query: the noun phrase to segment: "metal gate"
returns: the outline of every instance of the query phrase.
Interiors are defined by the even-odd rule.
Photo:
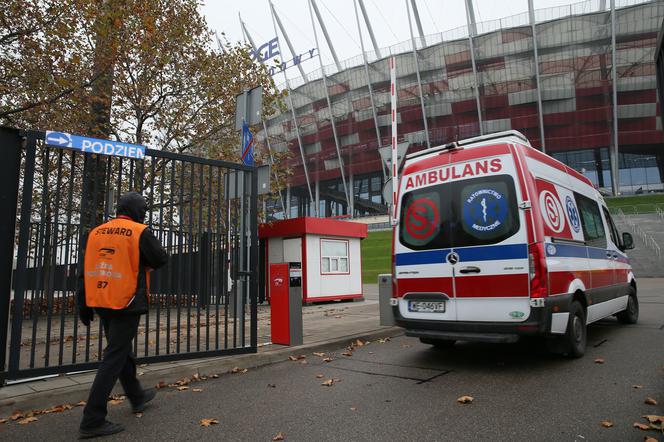
[[[149,312],[142,317],[133,348],[140,363],[254,352],[257,347],[257,176],[254,168],[226,162],[148,149],[143,159],[91,154],[44,144],[44,132],[0,129],[0,143],[4,164],[0,164],[0,210],[3,220],[0,232],[0,386],[7,380],[92,369],[99,364],[105,344],[101,322],[97,319],[87,328],[79,321],[76,303],[77,265],[82,259],[81,240],[92,227],[113,217],[118,198],[125,192],[132,190],[142,193],[148,202],[146,222],[169,253],[169,264],[151,274]]]

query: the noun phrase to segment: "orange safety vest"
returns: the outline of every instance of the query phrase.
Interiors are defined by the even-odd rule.
[[[85,252],[84,265],[85,299],[87,307],[99,307],[117,310],[126,308],[134,299],[138,283],[140,251],[139,246],[140,236],[147,226],[123,217],[114,219],[94,228],[89,234]]]

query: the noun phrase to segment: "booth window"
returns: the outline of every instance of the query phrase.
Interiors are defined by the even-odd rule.
[[[321,274],[345,274],[349,272],[348,259],[348,241],[342,240],[331,240],[321,239]]]

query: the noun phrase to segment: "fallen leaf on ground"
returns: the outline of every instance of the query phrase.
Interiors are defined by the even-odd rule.
[[[73,405],[77,407],[80,406],[84,406],[86,405],[86,401],[82,400],[77,403]]]
[[[108,404],[113,405],[118,405],[124,402],[122,401],[124,400],[115,399],[111,399],[113,400],[108,401]]]
[[[457,402],[463,404],[471,403],[474,399],[473,397],[464,395],[465,396],[459,396],[461,397],[457,398]]]
[[[159,381],[155,386],[156,389],[161,389],[166,387],[169,385],[164,381]]]
[[[27,417],[18,421],[18,424],[23,425],[28,424],[30,423],[39,420],[35,417],[34,417],[30,416],[32,417]]]
[[[199,423],[201,426],[208,427],[212,425],[219,424],[219,422],[217,419],[211,418],[204,418],[199,421]]]
[[[243,374],[248,372],[248,369],[245,368],[235,367],[231,370],[231,373],[238,374]]]
[[[210,375],[211,378],[215,379],[219,378],[219,374],[214,374]]]
[[[352,344],[355,345],[357,347],[361,347],[365,345],[365,343],[359,339],[358,339]]]
[[[642,423],[636,422],[634,422],[633,425],[634,428],[637,428],[643,430],[649,430],[650,428],[650,426]]]
[[[138,373],[137,371],[137,376],[143,376],[144,374],[144,372],[140,371]]]
[[[195,392],[201,392],[204,390],[201,388],[193,388],[192,391]]]
[[[651,423],[664,422],[664,416],[654,415],[643,415],[642,417],[646,419]]]
[[[289,360],[294,361],[296,361],[301,360],[306,358],[306,355],[291,355],[290,357],[289,355]]]
[[[343,356],[351,357],[353,355],[352,352],[347,351],[347,352],[342,353]]]
[[[142,412],[138,412],[140,413],[135,413],[135,417],[138,418],[142,418],[143,414]]]
[[[637,384],[631,386],[633,387],[631,388],[636,389],[640,389],[644,387],[641,385],[635,385]]]
[[[325,357],[326,355],[325,353],[319,352],[314,352],[313,355],[320,357]]]
[[[614,426],[613,422],[606,420],[605,420],[601,422],[601,425],[605,428],[610,428]]]
[[[350,407],[351,412],[352,411],[356,411],[357,409],[357,407]]]
[[[332,361],[333,359],[328,357],[326,358],[324,358],[323,361],[327,363]]]
[[[657,442],[659,441],[655,438],[651,437],[644,437],[644,442]]]
[[[25,415],[19,410],[15,410],[10,417],[11,420],[14,421],[25,417]]]
[[[179,391],[185,391],[189,389],[189,387],[187,386],[178,386],[177,389]]]
[[[284,440],[284,436],[282,432],[278,432],[272,439],[274,441],[280,441]]]
[[[594,361],[595,363],[600,364],[604,364],[605,360],[602,358],[596,358]]]
[[[382,338],[378,339],[378,342],[381,343],[385,343],[391,340],[391,338],[389,337],[384,337],[386,338]]]
[[[338,319],[342,317],[341,315],[338,315],[334,316],[336,319]]]
[[[324,375],[322,374],[316,374],[316,378],[317,378],[319,379],[324,377]]]
[[[334,382],[333,379],[329,379],[324,381],[323,381],[321,385],[326,386],[332,386]]]
[[[652,405],[656,405],[659,403],[656,400],[650,397],[647,397],[644,402],[645,404]]]
[[[196,381],[200,381],[201,379],[200,374],[198,373],[196,373],[192,375],[192,380]]]
[[[4,418],[0,419],[0,424],[6,424],[4,423],[8,422],[8,419],[7,418]]]

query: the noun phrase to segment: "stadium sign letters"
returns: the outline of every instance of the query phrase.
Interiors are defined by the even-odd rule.
[[[47,144],[63,148],[68,148],[81,151],[85,153],[91,153],[124,157],[136,159],[144,159],[146,147],[144,146],[132,144],[109,140],[105,140],[79,136],[61,132],[47,131],[44,140]]]
[[[280,55],[278,37],[276,37],[258,47],[257,51],[251,51],[251,59],[263,63],[269,60]],[[277,67],[273,66],[268,69],[271,76],[274,76],[276,73],[281,72],[291,67],[299,65],[302,62],[313,58],[316,54],[317,48],[312,48],[307,51],[294,56],[292,60],[286,61],[281,61],[281,64]]]

